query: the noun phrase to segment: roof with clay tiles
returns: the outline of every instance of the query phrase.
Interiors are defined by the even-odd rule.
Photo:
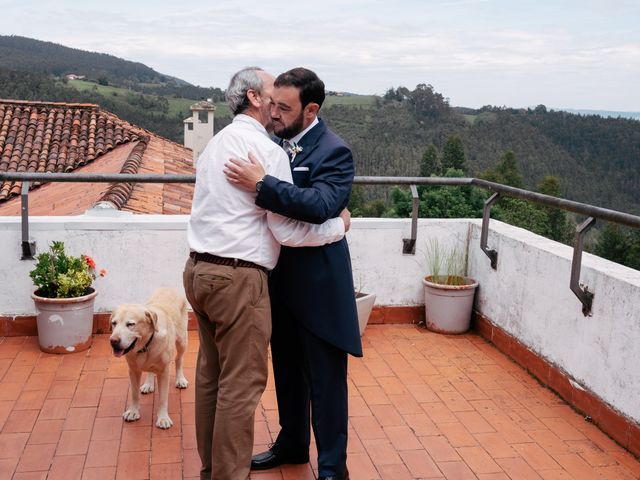
[[[95,105],[7,100],[0,100],[0,172],[125,173],[194,173],[191,150],[129,123]],[[151,184],[57,183],[47,184],[33,183],[29,197],[30,215],[70,215],[82,213],[96,203],[102,201],[111,202],[116,208],[141,213],[166,213],[189,214],[193,184]],[[16,215],[20,213],[19,197],[22,182],[0,181],[0,215]]]

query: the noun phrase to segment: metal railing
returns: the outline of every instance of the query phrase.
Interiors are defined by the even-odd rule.
[[[590,315],[594,294],[585,286],[580,286],[580,276],[584,237],[588,230],[592,228],[597,219],[640,229],[640,216],[594,206],[475,178],[421,177],[388,177],[356,176],[353,184],[366,185],[409,185],[412,193],[412,222],[410,238],[403,239],[403,254],[415,254],[419,201],[416,185],[447,186],[473,186],[494,192],[485,202],[483,212],[480,248],[489,257],[492,269],[498,269],[498,251],[488,248],[488,236],[491,206],[503,195],[550,207],[564,210],[588,217],[586,221],[576,227],[571,273],[570,288],[580,301],[584,316]],[[9,180],[22,181],[21,195],[22,199],[22,259],[32,258],[35,253],[35,243],[29,241],[28,213],[28,191],[30,182],[71,182],[94,183],[195,183],[195,175],[183,174],[162,175],[158,174],[123,174],[37,173],[0,173],[0,181]]]

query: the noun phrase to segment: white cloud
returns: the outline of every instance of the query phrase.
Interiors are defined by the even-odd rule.
[[[377,0],[300,2],[246,0],[240,4],[227,0],[213,4],[197,0],[184,9],[169,2],[87,2],[81,7],[69,0],[56,3],[38,2],[23,6],[14,2],[4,7],[9,23],[15,26],[15,33],[95,51],[100,51],[147,64],[162,72],[199,84],[224,87],[233,71],[247,65],[257,64],[278,72],[301,64],[317,70],[331,89],[380,94],[390,86],[430,83],[455,103],[473,106],[488,103],[522,105],[550,103],[544,99],[561,97],[568,102],[565,106],[640,110],[640,94],[635,86],[640,68],[640,28],[628,18],[639,12],[639,7],[628,1],[617,2],[617,8],[605,1],[563,2],[559,5],[526,1],[514,4],[505,0],[399,0],[391,2]],[[30,22],[18,21],[28,16]]]

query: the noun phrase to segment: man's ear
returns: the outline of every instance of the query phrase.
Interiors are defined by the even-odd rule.
[[[312,117],[316,116],[317,115],[320,108],[320,105],[316,103],[312,102],[305,106],[304,111],[305,116]]]
[[[252,106],[256,108],[259,108],[262,104],[261,98],[259,94],[259,93],[252,89],[249,89],[246,94],[247,98]]]
[[[146,309],[145,312],[145,318],[150,322],[153,327],[154,331],[157,331],[157,314],[154,312],[150,310]]]

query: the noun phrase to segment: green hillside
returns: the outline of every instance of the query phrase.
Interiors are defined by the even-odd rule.
[[[433,98],[414,101],[412,97],[418,88],[400,100],[393,98],[381,99],[368,108],[339,105],[324,107],[322,113],[330,125],[350,143],[354,152],[358,175],[419,176],[420,161],[428,146],[433,144],[440,155],[448,138],[454,135],[461,137],[466,159],[466,175],[477,176],[494,167],[506,151],[513,150],[522,174],[525,188],[532,189],[546,176],[555,176],[560,179],[561,193],[566,198],[636,214],[640,213],[640,121],[623,118],[604,118],[593,115],[576,115],[563,112],[548,111],[542,106],[535,109],[515,109],[488,107],[475,111],[467,109],[463,114],[452,108],[435,92]]]
[[[96,92],[103,96],[121,104],[135,104],[135,97],[141,95],[134,91],[121,87],[102,85],[92,82],[80,80],[71,80],[66,83],[80,92]],[[166,96],[168,107],[166,114],[171,117],[183,115],[187,116],[191,105],[198,100],[187,98],[179,98],[171,96]],[[143,94],[144,98],[153,98],[153,96]]]
[[[91,103],[99,105],[102,109],[112,112],[121,118],[179,143],[183,142],[183,121],[190,113],[187,108],[174,114],[169,113],[170,99],[163,96],[141,94],[124,89],[107,87],[99,91],[98,85],[86,86],[78,89],[64,81],[56,80],[46,75],[39,73],[10,71],[0,68],[0,98],[7,99],[83,103]],[[185,102],[186,106],[194,103],[194,100]]]
[[[117,84],[136,84],[143,83],[160,84],[171,80],[186,83],[163,75],[141,63],[127,61],[111,55],[74,49],[50,42],[46,42],[19,36],[0,36],[0,66],[12,70],[44,72],[56,76],[62,76],[68,74],[79,74],[95,80],[102,78]]]
[[[215,100],[222,100],[222,91],[218,88],[205,88],[192,85],[183,80],[160,73],[141,63],[129,61],[107,54],[80,50],[49,42],[18,36],[0,36],[0,67],[9,70],[44,73],[54,77],[61,78],[69,74],[82,75],[88,80],[104,85],[123,87],[143,93],[170,97],[196,99],[211,98]]]
[[[578,114],[549,110],[542,105],[534,109],[513,109],[488,106],[478,110],[450,106],[443,95],[424,83],[411,90],[405,87],[392,88],[382,97],[329,92],[320,114],[353,148],[358,174],[411,176],[420,174],[420,161],[430,144],[441,157],[446,142],[453,136],[459,137],[464,150],[466,175],[478,176],[494,167],[507,151],[513,151],[526,188],[533,189],[545,176],[556,176],[560,181],[560,193],[566,198],[633,213],[640,213],[640,121],[624,118],[604,118],[598,115]],[[86,52],[51,43],[15,36],[0,36],[0,98],[95,103],[126,120],[178,142],[183,141],[183,119],[190,115],[189,105],[203,98],[212,98],[216,105],[216,132],[230,121],[229,111],[224,103],[222,89],[196,87],[178,79],[166,76],[142,64],[99,53]],[[380,197],[383,202],[389,202],[385,189],[367,189],[369,198]],[[65,73],[86,74],[86,81],[65,81]]]

